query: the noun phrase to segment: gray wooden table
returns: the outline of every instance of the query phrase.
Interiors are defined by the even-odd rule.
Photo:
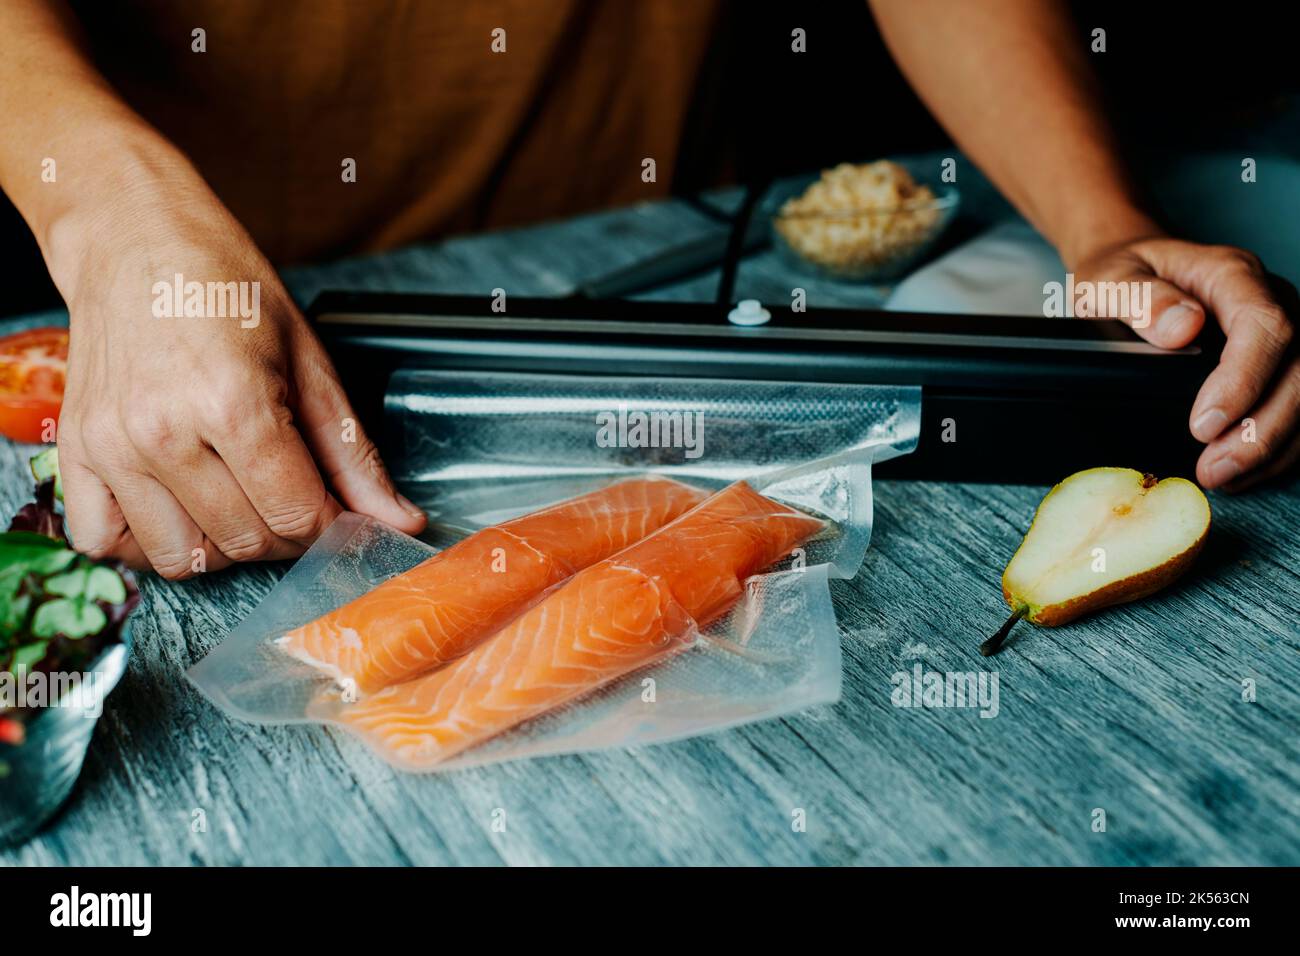
[[[19,864],[808,864],[1300,864],[1300,578],[1297,560],[1300,508],[1294,485],[1236,498],[1211,495],[1216,525],[1194,575],[1166,594],[1047,633],[1025,627],[1005,653],[986,661],[976,645],[1004,616],[998,579],[1045,488],[881,481],[876,492],[876,536],[859,577],[834,588],[845,656],[843,699],[836,706],[670,745],[537,760],[424,777],[398,775],[341,733],[313,727],[263,727],[231,721],[192,690],[182,674],[264,597],[285,568],[255,565],[176,584],[146,579],[129,674],[108,702],[77,790],[65,811],[26,847],[0,854],[0,862]],[[294,272],[286,278],[303,301],[323,287],[484,293],[498,285],[518,294],[563,294],[578,280],[715,225],[683,204],[665,203]],[[897,709],[891,676],[916,664],[939,671],[997,670],[1000,713],[984,720],[973,710]],[[742,269],[738,291],[786,302],[795,283],[817,304],[879,302],[881,291],[794,280],[766,253]],[[0,504],[7,516],[30,495],[25,450],[0,442]],[[716,277],[705,276],[661,293],[666,298],[709,298]],[[1247,680],[1255,682],[1255,700],[1242,699]],[[791,826],[802,809],[807,828]]]

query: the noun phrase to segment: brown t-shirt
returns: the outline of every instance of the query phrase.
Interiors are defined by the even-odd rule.
[[[112,0],[76,3],[98,65],[132,106],[182,147],[269,257],[277,264],[391,247],[444,234],[569,214],[582,209],[658,197],[667,192],[692,98],[719,14],[718,0]],[[655,183],[642,180],[645,158],[655,159]],[[356,182],[343,181],[346,159],[355,160]],[[203,29],[206,52],[195,52],[195,29]]]

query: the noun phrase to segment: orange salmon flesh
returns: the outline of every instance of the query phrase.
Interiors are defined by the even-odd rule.
[[[358,735],[389,761],[404,769],[425,770],[506,730],[590,692],[687,645],[695,629],[720,617],[742,596],[745,579],[771,565],[824,527],[822,521],[773,501],[739,481],[634,545],[581,571],[467,655],[431,674],[387,689],[356,703],[315,704],[313,716],[334,721]]]
[[[454,660],[503,627],[546,590],[576,572],[622,550],[691,509],[705,498],[708,493],[662,477],[624,481],[478,532],[345,605],[279,638],[279,648],[365,695],[419,675]]]

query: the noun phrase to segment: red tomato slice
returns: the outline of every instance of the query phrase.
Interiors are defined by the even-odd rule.
[[[0,716],[0,743],[16,746],[23,744],[25,737],[25,726],[13,718]]]
[[[41,443],[46,419],[57,421],[64,394],[69,337],[66,328],[40,328],[23,331],[0,338],[0,434],[19,442]]]

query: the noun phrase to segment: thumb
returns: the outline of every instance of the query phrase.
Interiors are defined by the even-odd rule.
[[[296,379],[297,389],[295,413],[304,438],[331,486],[346,507],[384,522],[406,533],[415,534],[424,528],[427,519],[420,509],[396,490],[373,441],[365,434],[338,379],[323,353],[301,363]]]
[[[1137,321],[1130,323],[1137,333],[1153,344],[1163,348],[1172,349],[1183,348],[1194,341],[1204,326],[1206,319],[1206,309],[1197,299],[1166,280],[1152,277],[1145,280],[1151,282],[1150,311],[1146,324],[1140,327]]]
[[[1121,319],[1147,341],[1162,348],[1175,349],[1189,345],[1197,336],[1205,324],[1206,310],[1197,298],[1170,282],[1159,277],[1143,264],[1105,271],[1098,274],[1082,277],[1092,282],[1095,291],[1094,304],[1087,317]],[[1113,289],[1123,291],[1123,295],[1113,296],[1108,293]],[[1085,314],[1076,306],[1076,315]]]

